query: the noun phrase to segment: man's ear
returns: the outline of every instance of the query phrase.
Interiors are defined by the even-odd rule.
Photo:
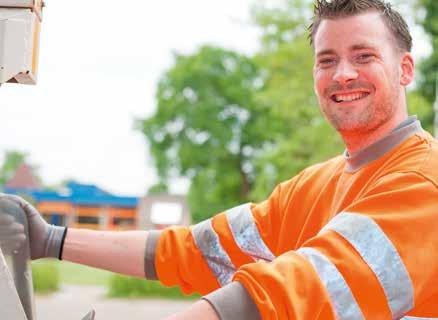
[[[400,84],[403,86],[407,86],[413,81],[414,77],[415,65],[413,57],[411,53],[410,52],[406,52],[402,54],[401,58],[400,69],[401,73],[400,80]]]

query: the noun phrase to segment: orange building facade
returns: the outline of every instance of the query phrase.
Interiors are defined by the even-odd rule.
[[[61,226],[99,230],[131,230],[160,229],[172,225],[188,225],[190,221],[190,216],[184,196],[168,195],[150,195],[142,198],[121,196],[114,195],[94,185],[71,181],[58,190],[44,190],[33,174],[30,167],[24,164],[17,169],[13,178],[8,181],[2,188],[4,193],[17,194],[29,200],[43,216],[48,223]]]
[[[114,207],[104,205],[100,206],[96,205],[92,206],[75,205],[74,203],[49,201],[41,201],[36,204],[36,207],[48,222],[53,224],[79,228],[84,228],[96,230],[134,230],[138,228],[137,223],[137,207],[132,208]]]

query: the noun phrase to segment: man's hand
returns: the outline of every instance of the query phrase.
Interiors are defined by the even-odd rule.
[[[23,225],[15,221],[13,217],[7,214],[0,212],[0,246],[3,253],[7,255],[11,255],[14,251],[19,249],[26,239]]]
[[[10,201],[18,205],[26,214],[28,223],[30,248],[31,252],[31,260],[48,257],[60,258],[63,235],[64,237],[65,227],[61,227],[50,225],[44,220],[36,209],[25,200],[17,196],[0,193],[0,201]],[[12,230],[10,225],[5,222],[4,230]],[[3,213],[0,212],[0,216],[7,216]]]
[[[183,311],[169,317],[164,320],[193,320],[197,319],[208,320],[220,320],[217,314],[211,305],[207,301],[203,300],[200,300],[194,304],[187,309]]]

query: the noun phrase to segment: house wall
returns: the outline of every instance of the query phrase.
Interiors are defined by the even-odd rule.
[[[170,226],[166,224],[156,224],[151,220],[152,208],[155,203],[165,203],[176,204],[181,205],[182,209],[182,218],[179,222],[174,224],[181,225],[190,225],[191,221],[191,218],[188,206],[186,200],[184,196],[172,195],[162,194],[164,195],[150,195],[146,196],[140,200],[138,207],[138,228],[142,230],[147,230],[160,229]]]
[[[57,202],[45,201],[37,204],[36,208],[44,217],[49,223],[77,228],[83,228],[97,230],[133,230],[137,228],[137,208],[122,208],[102,206],[79,206],[66,202]]]

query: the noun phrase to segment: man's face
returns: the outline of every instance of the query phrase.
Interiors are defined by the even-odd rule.
[[[360,15],[332,20],[323,19],[314,37],[315,57],[314,73],[315,89],[322,111],[330,122],[339,132],[347,134],[360,134],[374,130],[391,119],[400,108],[400,97],[403,92],[401,81],[402,69],[401,65],[402,55],[396,47],[396,43],[378,12],[369,12]]]

